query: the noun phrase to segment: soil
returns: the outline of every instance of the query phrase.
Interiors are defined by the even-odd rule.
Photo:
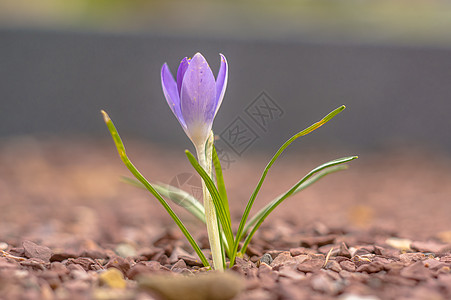
[[[430,151],[408,148],[361,155],[359,160],[352,162],[349,170],[331,175],[281,205],[265,222],[254,238],[245,256],[225,275],[199,276],[208,272],[201,265],[187,242],[156,200],[146,192],[121,182],[120,176],[130,176],[116,154],[112,141],[76,138],[63,140],[24,137],[0,141],[0,299],[347,299],[451,299],[451,188],[450,157]],[[190,193],[197,194],[200,183],[183,154],[183,149],[170,150],[141,142],[125,140],[129,156],[146,177],[154,181],[178,183]],[[291,150],[272,168],[255,204],[256,210],[287,189],[309,170],[320,163],[343,155],[339,153],[308,152],[298,156],[299,144],[296,150]],[[270,154],[253,154],[237,159],[224,173],[235,227]],[[205,228],[181,208],[174,208],[203,249],[208,248]]]

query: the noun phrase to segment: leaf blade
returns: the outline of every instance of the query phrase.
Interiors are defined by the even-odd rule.
[[[345,163],[358,158],[358,156],[349,156],[351,157],[346,157],[338,159],[333,160],[323,164],[313,169],[284,194],[276,199],[273,205],[269,206],[267,210],[264,212],[263,216],[258,219],[256,223],[248,235],[247,235],[240,252],[244,253],[249,243],[256,231],[269,214],[281,203],[287,198],[293,194],[301,185],[301,184],[305,182],[315,174],[325,169],[336,165]]]
[[[349,167],[346,165],[341,165],[337,166],[331,167],[323,171],[326,171],[324,172],[320,172],[316,174],[299,186],[294,192],[291,196],[305,189],[317,181],[321,179],[327,175],[343,170],[347,169]],[[251,226],[255,224],[263,215],[268,208],[276,202],[278,198],[277,198],[270,202],[257,212],[247,223],[243,232],[244,234],[248,232]]]
[[[238,247],[243,234],[244,227],[254,202],[258,193],[259,192],[268,172],[271,167],[286,148],[299,137],[304,136],[308,134],[317,129],[329,121],[345,109],[344,104],[331,112],[324,117],[319,121],[315,123],[303,130],[294,135],[281,146],[272,158],[265,168],[256,187],[253,192],[248,202],[240,222],[237,232],[235,240],[234,248],[232,253],[237,253]],[[231,259],[231,266],[234,262],[234,256]]]
[[[209,267],[210,266],[205,256],[187,229],[182,222],[163,198],[147,180],[136,168],[129,159],[126,154],[125,147],[112,121],[106,112],[102,110],[101,113],[113,139],[121,159],[126,166],[139,182],[141,182],[145,187],[160,203],[166,210],[171,217],[178,226],[185,236],[201,260],[205,267]]]

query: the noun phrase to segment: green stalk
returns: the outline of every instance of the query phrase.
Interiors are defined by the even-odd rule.
[[[224,263],[221,242],[219,232],[218,221],[214,204],[210,194],[207,188],[204,180],[202,180],[203,197],[204,201],[205,214],[205,218],[207,230],[213,261],[214,268],[215,270],[224,271]],[[213,137],[211,134],[206,144],[207,145],[201,145],[196,147],[197,154],[199,163],[206,172],[211,179],[212,171],[212,157]]]

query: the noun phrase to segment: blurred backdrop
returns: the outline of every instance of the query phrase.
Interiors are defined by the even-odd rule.
[[[223,104],[214,126],[215,133],[223,137],[232,127],[243,126],[249,130],[253,148],[273,151],[291,135],[309,125],[339,105],[344,104],[349,108],[318,134],[313,135],[305,144],[314,147],[338,147],[355,152],[380,149],[388,146],[413,145],[451,152],[450,128],[451,94],[451,5],[449,1],[413,0],[279,1],[243,1],[221,0],[216,1],[102,0],[1,0],[0,5],[0,137],[23,135],[52,136],[86,135],[97,137],[107,136],[99,111],[104,108],[116,123],[122,135],[175,146],[186,145],[188,141],[166,104],[160,85],[160,67],[166,61],[175,73],[181,58],[202,52],[216,73],[219,66],[219,53],[224,53],[230,62],[229,84]],[[243,149],[227,149],[240,156]],[[224,148],[232,148],[226,142]]]
[[[161,91],[160,68],[165,61],[175,73],[181,58],[202,52],[216,74],[219,67],[219,53],[223,53],[229,61],[229,80],[225,98],[214,125],[223,162],[233,216],[240,216],[269,155],[291,136],[344,103],[348,109],[315,133],[297,141],[273,167],[255,205],[261,207],[292,185],[306,172],[322,162],[346,155],[361,155],[348,171],[317,184],[278,209],[273,219],[306,227],[321,221],[328,226],[378,227],[400,236],[439,236],[443,242],[451,243],[450,203],[451,127],[451,2],[435,0],[280,0],[154,1],[136,0],[0,0],[0,239],[16,245],[15,239],[43,239],[49,246],[62,244],[61,232],[70,242],[74,235],[89,237],[98,243],[126,241],[147,245],[164,224],[171,224],[162,208],[144,192],[119,182],[119,175],[131,176],[118,157],[100,113],[103,108],[113,119],[127,146],[132,160],[150,180],[179,184],[180,178],[194,172],[181,151],[192,146],[170,110]],[[186,180],[189,189],[200,190],[200,180],[193,184]],[[185,221],[192,222],[183,210],[178,210]]]

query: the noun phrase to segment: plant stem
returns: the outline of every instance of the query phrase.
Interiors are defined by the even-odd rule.
[[[214,270],[224,271],[224,264],[222,251],[219,233],[218,222],[216,215],[215,207],[211,197],[207,189],[204,181],[202,180],[203,195],[205,212],[205,218],[208,236],[213,260]],[[205,145],[196,148],[199,163],[204,169],[208,174],[211,178],[212,170],[212,160],[211,155],[212,151],[207,150],[208,155],[206,155],[205,150]],[[207,141],[207,145],[212,145],[208,147],[212,147],[213,143],[208,143]]]

